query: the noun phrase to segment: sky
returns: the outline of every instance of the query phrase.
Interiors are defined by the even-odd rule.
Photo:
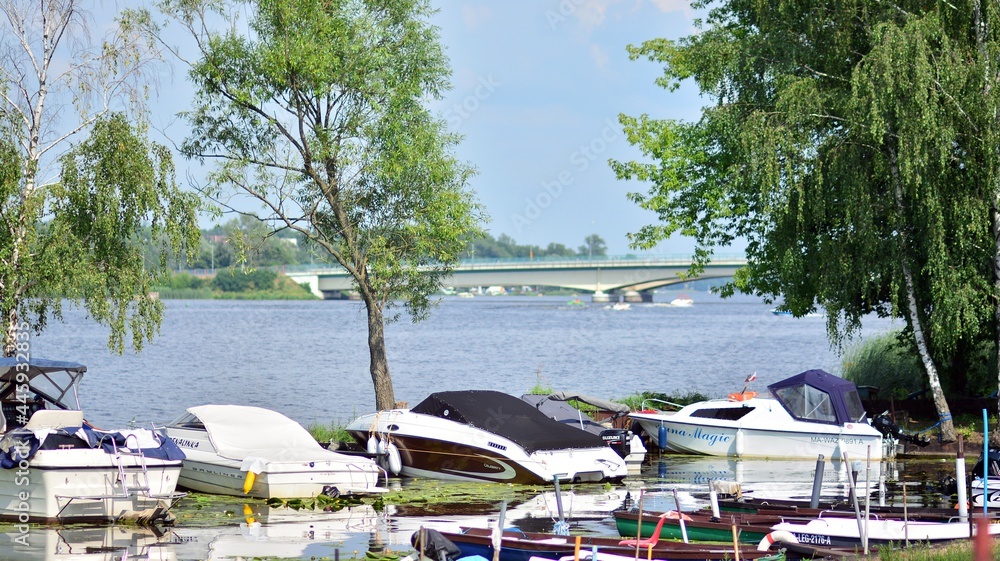
[[[520,244],[545,246],[552,241],[577,249],[588,235],[598,233],[606,242],[610,256],[638,252],[629,248],[627,234],[656,221],[656,216],[626,199],[629,191],[647,192],[649,185],[616,180],[607,159],[642,160],[642,154],[627,142],[618,122],[618,114],[696,121],[705,102],[690,83],[672,93],[653,83],[663,70],[659,64],[643,59],[629,60],[626,46],[657,38],[678,38],[693,34],[695,14],[683,0],[436,0],[432,3],[440,11],[433,17],[452,67],[452,90],[434,107],[447,119],[450,129],[464,136],[456,154],[479,170],[470,183],[491,219],[486,229],[495,237],[505,233]],[[692,240],[679,238],[662,242],[653,253],[688,254],[694,249]]]
[[[432,18],[452,67],[452,89],[430,106],[447,121],[450,130],[464,136],[455,154],[478,170],[469,184],[490,218],[487,229],[495,238],[505,233],[519,243],[544,247],[553,242],[579,249],[588,235],[597,234],[605,240],[609,256],[640,252],[629,247],[626,235],[657,219],[627,199],[628,191],[646,192],[650,185],[616,180],[607,160],[642,160],[641,152],[626,141],[617,117],[621,114],[697,121],[705,101],[690,83],[671,93],[653,83],[663,70],[659,64],[643,59],[630,61],[626,46],[657,38],[678,38],[695,33],[693,12],[685,0],[430,0],[437,12]],[[155,126],[178,143],[187,131],[175,114],[187,107],[191,90],[184,71],[177,67],[162,76]],[[679,237],[663,242],[650,253],[688,257],[695,247],[692,240]],[[176,157],[179,177],[202,175],[194,163]],[[203,220],[204,228],[229,218]]]

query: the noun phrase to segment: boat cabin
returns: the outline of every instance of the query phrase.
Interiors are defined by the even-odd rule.
[[[72,362],[37,359],[22,361],[14,357],[0,357],[0,434],[26,425],[37,410],[80,410],[78,391],[79,383],[87,369],[84,365]]]
[[[857,387],[854,383],[817,369],[804,372],[768,386],[772,394],[791,416],[801,421],[841,425],[849,423],[867,423],[867,417],[860,398]]]

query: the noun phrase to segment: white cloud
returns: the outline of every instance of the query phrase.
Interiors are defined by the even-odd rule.
[[[597,44],[592,44],[590,48],[591,55],[596,65],[599,69],[604,70],[609,62],[610,58],[607,52]]]
[[[484,5],[474,6],[466,4],[462,6],[462,19],[464,24],[469,28],[476,28],[488,20],[493,16],[493,12],[490,6]]]

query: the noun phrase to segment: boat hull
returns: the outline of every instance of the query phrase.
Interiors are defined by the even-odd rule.
[[[714,541],[731,542],[733,538],[733,525],[727,522],[708,522],[701,520],[686,520],[682,532],[679,520],[673,519],[667,519],[662,526],[660,532],[660,539],[683,540],[685,531],[688,540],[695,541]],[[614,514],[617,530],[622,537],[635,538],[640,522],[638,513],[616,511]],[[757,544],[771,531],[767,525],[755,525],[736,523],[740,542]],[[641,517],[641,537],[646,538],[652,537],[660,518],[655,515]]]
[[[796,423],[789,418],[778,418],[766,425],[735,422],[729,423],[695,419],[677,414],[635,413],[630,416],[638,423],[656,445],[660,446],[659,437],[661,424],[665,428],[666,440],[663,449],[675,453],[746,458],[786,459],[815,459],[820,453],[829,458],[841,458],[844,452],[851,458],[864,458],[869,456],[875,461],[883,457],[883,440],[881,435],[868,425],[842,426],[798,423],[801,429],[796,428]]]
[[[555,560],[575,554],[575,536],[561,536],[553,534],[507,531],[503,535],[499,555],[500,561],[528,561],[533,557]],[[652,558],[662,560],[687,559],[710,560],[734,559],[734,551],[732,546],[681,543],[677,542],[659,542],[652,550]],[[494,550],[491,538],[491,529],[465,528],[462,533],[442,532],[442,534],[462,550],[462,556],[479,555],[487,559],[494,559]],[[582,554],[597,549],[602,553],[623,555],[633,559],[636,552],[635,546],[622,546],[617,539],[588,536],[581,536],[580,550]],[[755,546],[740,546],[740,559],[756,559],[767,556],[768,552],[758,552]],[[640,550],[640,558],[645,559],[649,553],[648,547]]]
[[[0,518],[24,523],[26,518],[31,521],[110,521],[139,517],[152,517],[167,510],[171,505],[181,469],[181,461],[165,461],[145,458],[145,471],[141,459],[126,455],[116,458],[100,449],[70,449],[66,450],[39,450],[25,467],[0,470]],[[122,464],[121,470],[112,463],[113,459]],[[125,486],[120,482],[124,472]]]
[[[970,538],[970,524],[966,522],[948,522],[910,521],[879,519],[869,519],[860,521],[867,533],[869,545],[880,545],[901,544],[906,542],[917,543],[936,543]],[[799,543],[829,547],[838,547],[859,546],[861,542],[858,520],[847,518],[818,518],[805,523],[782,522],[773,526],[774,531],[789,531]],[[1000,533],[1000,524],[989,524],[989,533],[994,536]]]
[[[373,493],[383,491],[376,486],[382,473],[376,465],[366,458],[354,457],[320,449],[312,453],[288,451],[295,459],[282,459],[281,451],[272,451],[260,461],[260,472],[255,472],[250,490],[243,492],[249,473],[242,460],[222,457],[216,451],[206,431],[167,426],[166,432],[186,455],[178,484],[186,489],[207,493],[268,499],[310,498],[335,489],[337,494]]]

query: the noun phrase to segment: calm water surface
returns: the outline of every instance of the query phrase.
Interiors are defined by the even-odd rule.
[[[508,297],[446,298],[426,321],[413,325],[406,317],[387,327],[387,349],[397,399],[414,405],[434,390],[493,389],[520,395],[539,383],[555,390],[572,390],[608,398],[624,397],[644,390],[685,393],[694,390],[716,398],[740,388],[747,374],[758,372],[755,389],[813,367],[839,374],[841,360],[827,343],[823,317],[794,318],[770,314],[770,306],[748,296],[727,301],[705,292],[690,292],[696,305],[679,309],[660,303],[632,305],[630,310],[614,311],[604,305],[568,306],[569,297]],[[369,371],[365,315],[360,303],[345,301],[188,301],[168,300],[161,334],[139,354],[112,355],[106,348],[107,331],[76,310],[32,341],[33,356],[78,361],[89,367],[80,392],[87,418],[99,426],[112,427],[128,423],[169,422],[191,406],[209,403],[233,403],[273,408],[304,424],[337,422],[342,425],[375,408]],[[891,328],[888,320],[871,319],[865,326],[866,335]],[[676,294],[664,293],[656,296],[669,302]]]

